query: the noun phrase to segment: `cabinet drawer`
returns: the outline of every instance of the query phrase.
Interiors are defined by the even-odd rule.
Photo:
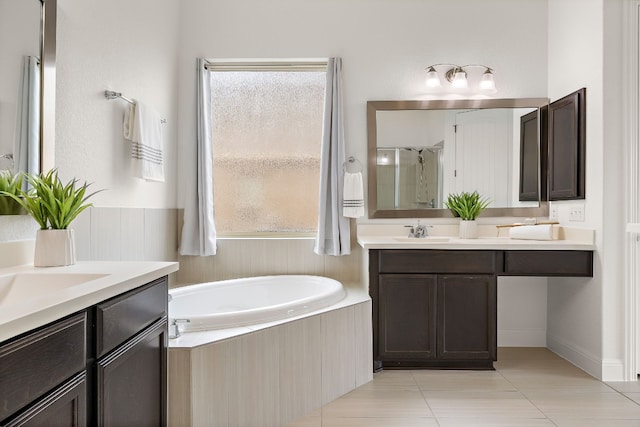
[[[378,268],[380,273],[478,273],[491,274],[496,271],[496,251],[472,250],[399,250],[379,250]]]
[[[505,254],[505,275],[553,276],[593,277],[593,251],[562,251],[507,251]]]
[[[48,392],[75,374],[85,369],[86,361],[86,313],[83,312],[45,327],[0,347],[0,420],[4,419],[21,408]]]
[[[168,288],[167,278],[163,277],[141,288],[128,292],[97,305],[96,318],[97,334],[96,345],[97,357],[101,357],[145,328],[166,315],[167,310]]]

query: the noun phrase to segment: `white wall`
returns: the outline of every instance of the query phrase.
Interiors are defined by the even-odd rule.
[[[274,58],[339,56],[343,57],[347,153],[364,161],[366,157],[366,100],[387,99],[420,99],[426,96],[424,67],[434,63],[449,62],[462,64],[481,63],[495,68],[499,97],[529,97],[546,96],[546,3],[538,0],[487,0],[480,2],[473,0],[448,1],[434,0],[275,0],[267,2],[259,0],[193,0],[182,3],[180,55],[179,61],[180,113],[179,129],[180,189],[193,182],[188,173],[193,167],[194,151],[194,82],[196,57],[223,58]],[[179,196],[179,206],[184,200]]]
[[[569,211],[577,202],[555,203],[562,224],[596,229],[596,247],[593,279],[553,279],[549,281],[548,302],[548,346],[597,377],[607,380],[622,380],[624,347],[623,276],[622,252],[624,215],[623,182],[622,98],[622,35],[622,0],[551,0],[549,4],[549,97],[553,100],[582,87],[587,87],[586,179],[585,223],[569,222]]]
[[[93,200],[95,205],[116,207],[174,208],[176,204],[176,183],[177,75],[178,19],[180,2],[169,0],[111,0],[107,1],[87,0],[58,0],[56,136],[56,166],[65,179],[73,177],[95,183],[92,188],[109,190],[101,193]],[[168,122],[163,126],[165,147],[165,183],[143,181],[132,176],[130,156],[130,144],[122,137],[122,117],[127,104],[120,100],[106,100],[103,94],[105,89],[115,90],[149,105],[158,111]]]

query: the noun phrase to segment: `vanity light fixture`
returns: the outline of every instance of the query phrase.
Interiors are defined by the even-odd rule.
[[[442,80],[438,72],[439,67],[445,78],[450,84],[450,87],[456,91],[469,89],[470,86],[468,73],[468,69],[473,68],[483,68],[484,72],[480,78],[477,86],[480,92],[488,93],[492,93],[496,92],[496,88],[493,71],[490,67],[483,65],[470,64],[461,66],[454,64],[434,64],[429,66],[425,69],[427,73],[426,80],[426,86],[429,88],[438,88],[442,87]]]

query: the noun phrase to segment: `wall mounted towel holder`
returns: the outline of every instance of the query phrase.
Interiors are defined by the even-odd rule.
[[[343,172],[347,172],[347,167],[350,165],[354,165],[356,166],[356,170],[351,173],[355,173],[362,172],[363,168],[362,165],[359,160],[351,156],[347,158],[347,159],[343,164]]]
[[[135,101],[125,96],[120,92],[111,91],[109,90],[105,90],[104,93],[105,98],[109,100],[117,99],[121,99],[133,105],[135,105]],[[167,123],[166,119],[161,119],[161,123]]]

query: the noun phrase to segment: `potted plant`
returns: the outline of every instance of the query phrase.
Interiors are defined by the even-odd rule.
[[[24,211],[20,204],[12,197],[6,194],[8,194],[20,197],[23,184],[23,176],[21,173],[15,174],[8,170],[0,170],[0,215],[18,215],[24,213]]]
[[[480,196],[479,192],[475,191],[473,192],[462,192],[458,194],[449,194],[445,206],[453,213],[454,217],[458,217],[461,219],[460,224],[460,238],[477,238],[477,224],[476,219],[488,206],[491,202],[487,199]]]
[[[93,205],[85,201],[97,192],[86,194],[89,186],[86,182],[80,186],[78,179],[73,179],[66,184],[61,181],[56,170],[52,170],[46,173],[24,175],[30,187],[26,192],[22,189],[16,194],[12,194],[6,191],[0,191],[1,194],[11,197],[41,226],[36,235],[36,241],[34,265],[39,267],[69,265],[75,263],[75,246],[73,230],[68,228],[72,221],[83,211]]]

